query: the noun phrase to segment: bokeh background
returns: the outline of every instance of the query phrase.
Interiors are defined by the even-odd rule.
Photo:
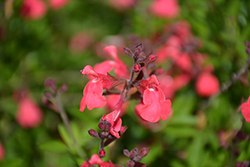
[[[0,167],[75,167],[80,165],[98,151],[100,141],[88,135],[87,130],[96,129],[100,118],[106,112],[104,108],[80,112],[79,107],[83,89],[89,78],[81,76],[80,71],[86,65],[93,66],[104,61],[106,57],[102,50],[105,45],[116,45],[119,51],[119,56],[130,68],[133,62],[130,58],[123,53],[122,48],[126,46],[132,49],[136,44],[143,43],[146,52],[153,50],[156,54],[170,36],[169,27],[175,32],[175,25],[180,21],[185,21],[184,28],[190,26],[189,32],[193,38],[199,41],[198,52],[207,56],[205,62],[212,67],[213,74],[218,80],[221,86],[231,80],[233,75],[245,66],[248,56],[245,51],[244,41],[250,39],[250,1],[246,0],[178,0],[167,0],[157,6],[157,0],[31,0],[0,0],[0,141]],[[107,157],[103,158],[107,162],[110,158],[115,164],[124,165],[128,160],[122,153],[123,148],[129,149],[147,147],[151,149],[148,156],[141,161],[149,166],[198,167],[209,167],[235,166],[236,162],[250,160],[250,148],[249,139],[233,144],[235,131],[242,129],[244,134],[250,134],[250,123],[246,122],[242,128],[243,117],[239,109],[242,102],[247,100],[250,94],[248,83],[248,73],[240,81],[236,81],[230,88],[213,98],[200,96],[195,89],[196,80],[192,79],[171,97],[173,113],[172,117],[159,123],[151,125],[142,124],[139,118],[133,113],[138,100],[131,100],[123,119],[123,124],[128,126],[126,133],[118,140],[107,148]],[[68,90],[61,95],[61,101],[70,120],[70,125],[79,146],[83,153],[85,160],[79,157],[69,138],[59,114],[42,103],[45,89],[43,81],[47,78],[54,78],[57,85],[68,84]],[[43,115],[30,117],[31,113],[26,113],[25,118],[17,118],[22,99],[30,100],[24,108],[33,107]],[[156,65],[166,68],[171,66],[170,60],[168,59]],[[35,117],[36,120],[33,126],[24,123]]]

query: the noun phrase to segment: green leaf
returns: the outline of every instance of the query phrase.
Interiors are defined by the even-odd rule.
[[[40,145],[39,146],[40,149],[45,151],[49,151],[62,153],[63,152],[67,152],[68,150],[67,146],[63,143],[59,141],[55,140],[53,140],[43,143]]]
[[[193,92],[187,92],[189,93],[181,94],[178,96],[176,96],[175,101],[174,99],[172,107],[173,109],[174,115],[177,114],[182,114],[180,115],[189,114],[194,110],[196,104],[196,100],[195,96]]]
[[[192,137],[196,135],[198,131],[194,128],[181,126],[170,127],[171,126],[167,127],[165,131],[168,136],[170,136],[180,138],[185,138]]]
[[[69,146],[71,145],[71,140],[69,135],[66,130],[66,129],[63,124],[59,124],[58,126],[58,130],[60,135],[65,143]]]
[[[200,167],[201,165],[203,153],[202,154],[203,144],[203,136],[201,134],[197,134],[197,135],[190,144],[188,151],[188,160],[187,158],[189,165],[189,166],[194,167]]]
[[[197,119],[195,116],[187,115],[172,115],[174,116],[170,119],[169,124],[170,125],[197,125],[198,120]]]

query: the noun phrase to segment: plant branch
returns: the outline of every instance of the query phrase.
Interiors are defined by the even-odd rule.
[[[75,139],[71,128],[69,122],[69,120],[65,111],[59,98],[59,97],[58,93],[55,97],[56,102],[58,109],[60,115],[64,125],[65,125],[66,128],[70,137],[77,152],[79,156],[83,159],[84,159],[83,153],[79,148],[79,146]]]

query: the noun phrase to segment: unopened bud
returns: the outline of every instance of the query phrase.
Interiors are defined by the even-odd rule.
[[[131,159],[135,157],[137,155],[138,151],[138,149],[137,148],[133,149],[130,153],[130,157]]]
[[[88,130],[89,135],[91,135],[91,136],[96,138],[100,138],[100,137],[99,133],[95,130],[93,129],[89,129],[91,130]]]
[[[246,41],[244,42],[245,46],[249,48],[250,46],[250,42],[248,41]]]
[[[127,167],[134,167],[135,163],[135,162],[131,160],[126,162]]]
[[[125,149],[123,149],[123,153],[126,157],[130,157],[130,153],[129,150]]]
[[[68,89],[68,85],[67,84],[63,84],[60,88],[60,91],[63,92],[67,90]]]
[[[98,125],[99,128],[103,130],[109,130],[111,127],[111,123],[108,122],[108,121],[101,119],[99,124]]]
[[[148,155],[148,154],[150,150],[150,148],[142,148],[138,154],[138,156],[140,156],[142,158]]]
[[[101,158],[106,156],[106,152],[103,148],[99,150],[98,153],[98,154]]]
[[[102,131],[101,133],[101,137],[104,138],[108,138],[109,134],[109,132],[107,131]]]
[[[49,99],[54,97],[52,93],[48,91],[45,91],[44,93],[45,97]]]
[[[50,87],[55,84],[55,80],[50,78],[46,78],[48,79],[45,79],[45,87]]]

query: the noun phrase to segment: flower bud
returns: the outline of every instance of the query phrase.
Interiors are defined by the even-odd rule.
[[[98,125],[99,128],[103,130],[109,130],[111,127],[111,123],[108,122],[108,121],[101,119],[99,124]]]
[[[150,150],[150,148],[142,148],[138,154],[138,156],[140,156],[142,158],[148,155],[148,154]]]
[[[101,158],[106,156],[106,152],[103,148],[99,150],[98,153],[98,154]]]
[[[91,136],[96,138],[100,138],[100,137],[99,133],[95,130],[93,129],[89,129],[91,130],[88,130],[89,135],[91,135]]]
[[[137,148],[133,149],[130,153],[130,157],[131,159],[135,157],[137,155],[138,151],[138,149]]]
[[[130,157],[130,153],[127,149],[123,149],[123,153],[126,157]]]
[[[101,133],[101,137],[104,138],[108,138],[109,134],[109,132],[107,131],[102,131]]]
[[[131,160],[126,162],[127,167],[134,167],[135,164],[136,163]]]
[[[46,78],[48,79],[45,79],[45,87],[50,87],[55,84],[55,80],[50,78]]]

